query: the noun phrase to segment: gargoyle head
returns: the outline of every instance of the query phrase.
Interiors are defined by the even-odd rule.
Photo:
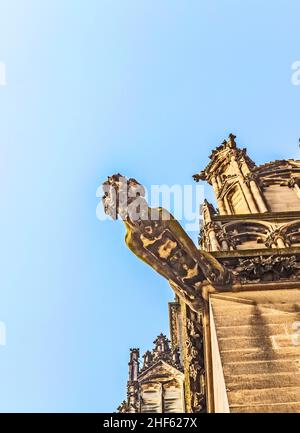
[[[120,174],[115,174],[109,177],[103,184],[103,189],[104,195],[102,199],[105,213],[113,219],[117,219],[119,215],[124,221],[129,217],[133,220],[139,218],[141,211],[141,206],[142,208],[144,203],[147,210],[148,208],[145,199],[145,188],[133,178],[128,179]]]

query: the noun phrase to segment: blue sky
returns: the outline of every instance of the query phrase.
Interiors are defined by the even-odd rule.
[[[291,65],[300,59],[299,29],[300,1],[201,0],[0,0],[0,61],[5,63],[7,86],[0,86],[0,192],[1,202],[0,225],[0,318],[7,328],[7,345],[0,347],[0,411],[113,411],[124,397],[127,373],[128,349],[133,346],[146,350],[160,331],[168,332],[167,302],[174,298],[166,282],[131,254],[124,244],[124,229],[121,222],[98,221],[96,217],[96,190],[106,176],[116,172],[135,177],[148,187],[152,184],[190,184],[192,175],[206,165],[211,149],[216,146],[231,132],[237,133],[238,141],[258,163],[281,158],[298,157],[300,87],[291,85]],[[211,191],[206,187],[207,197],[212,198]]]

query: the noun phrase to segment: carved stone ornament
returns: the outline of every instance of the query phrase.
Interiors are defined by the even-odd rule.
[[[128,411],[128,406],[126,401],[124,399],[123,401],[119,406],[117,409],[118,413],[127,413]]]
[[[268,235],[267,239],[265,240],[265,244],[267,248],[272,248],[274,244],[275,246],[277,245],[277,241],[280,240],[284,243],[285,243],[285,238],[280,229],[276,229]]]
[[[144,361],[143,366],[140,372],[143,372],[154,365],[159,361],[164,361],[170,365],[176,368],[181,372],[183,368],[181,364],[180,358],[179,351],[178,347],[170,348],[170,342],[165,335],[161,333],[154,342],[155,347],[152,351],[148,351],[143,355]]]
[[[296,186],[300,187],[300,178],[296,178],[292,176],[291,177],[288,181],[287,184],[290,188],[294,188]]]
[[[196,319],[187,318],[187,330],[186,353],[187,360],[188,364],[190,385],[191,399],[191,409],[193,413],[196,413],[205,411],[205,396],[203,391],[201,388],[201,382],[200,377],[202,373],[204,376],[204,367],[203,344],[203,337],[202,326]]]
[[[120,216],[126,227],[126,243],[132,252],[166,278],[177,295],[182,299],[195,311],[199,311],[203,304],[201,293],[202,285],[208,282],[215,287],[227,285],[231,282],[231,274],[209,253],[198,249],[180,225],[169,212],[162,208],[150,209],[145,199],[145,190],[138,182],[133,179],[128,180],[119,174],[110,177],[103,185],[104,192],[103,201],[104,209],[107,214],[116,219]]]
[[[287,279],[295,276],[299,270],[297,264],[296,257],[292,256],[286,257],[273,255],[268,257],[258,257],[243,259],[239,259],[239,264],[235,270],[234,273],[242,283],[267,281],[276,281],[282,279]]]
[[[250,172],[245,175],[244,179],[247,186],[250,187],[251,182],[254,181],[258,187],[262,190],[263,190],[263,182],[258,176],[255,172]]]

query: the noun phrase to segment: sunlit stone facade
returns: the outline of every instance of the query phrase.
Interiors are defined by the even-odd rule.
[[[274,161],[258,166],[248,157],[246,150],[237,147],[235,137],[232,133],[210,156],[210,162],[204,170],[194,176],[195,181],[206,181],[214,188],[218,210],[205,200],[201,210],[202,214],[198,249],[192,242],[176,220],[138,223],[130,220],[129,216],[122,217],[127,230],[126,243],[132,251],[168,280],[175,293],[175,301],[169,304],[170,328],[170,343],[162,334],[155,341],[154,350],[146,353],[140,368],[139,349],[131,349],[130,356],[127,398],[118,409],[123,412],[300,412],[300,161],[292,160]],[[106,182],[118,188],[118,174],[109,178]],[[111,198],[107,195],[103,197],[106,210],[111,206]],[[167,254],[161,255],[162,246],[166,246]]]

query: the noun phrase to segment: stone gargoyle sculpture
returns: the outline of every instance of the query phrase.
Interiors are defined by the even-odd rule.
[[[219,285],[223,287],[231,284],[232,274],[225,268],[209,253],[198,249],[176,219],[166,210],[162,208],[149,208],[145,198],[145,188],[134,179],[128,179],[118,174],[109,177],[103,184],[104,195],[102,199],[105,213],[114,219],[121,218],[126,226],[126,243],[132,252],[168,280],[176,295],[187,303],[194,311],[199,312],[203,306],[203,292],[208,286],[217,289]]]

